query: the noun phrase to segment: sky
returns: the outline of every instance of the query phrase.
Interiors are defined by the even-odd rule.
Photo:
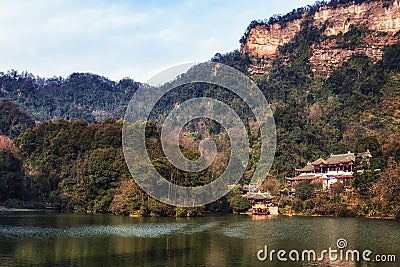
[[[75,72],[88,72],[101,75],[115,81],[128,77],[144,83],[161,71],[179,64],[207,61],[217,53],[226,53],[240,48],[239,40],[252,20],[268,18],[275,14],[285,14],[296,8],[312,4],[316,1],[304,0],[254,0],[250,1],[240,0],[189,0],[185,1],[151,0],[117,0],[113,1],[91,0],[0,0],[0,73],[13,69],[20,72],[27,71],[41,77],[50,78],[56,76],[66,77]]]

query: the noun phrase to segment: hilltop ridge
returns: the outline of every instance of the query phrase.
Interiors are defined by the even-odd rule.
[[[275,59],[280,56],[280,48],[296,40],[296,36],[306,29],[312,29],[317,33],[310,48],[312,52],[309,58],[313,73],[319,76],[326,77],[355,54],[364,54],[375,60],[382,60],[384,46],[397,43],[400,28],[400,1],[345,1],[318,2],[313,6],[296,9],[284,16],[276,16],[264,21],[252,21],[241,39],[241,54],[250,57],[251,63],[248,69],[250,73],[268,73]]]

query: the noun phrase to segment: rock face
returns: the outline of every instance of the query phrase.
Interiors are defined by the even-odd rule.
[[[298,19],[288,22],[283,26],[277,23],[268,26],[264,25],[258,25],[250,29],[247,37],[241,48],[241,54],[248,54],[254,64],[248,70],[253,73],[266,73],[271,66],[273,59],[279,52],[278,48],[293,41],[295,37],[301,30],[302,23],[306,20],[311,21],[314,26],[321,29],[323,38],[316,44],[312,47],[313,51],[310,61],[314,73],[319,76],[327,76],[331,71],[335,69],[355,53],[363,53],[370,57],[378,60],[382,58],[382,50],[385,45],[396,43],[398,39],[397,33],[400,29],[400,0],[394,0],[390,5],[386,6],[380,1],[367,1],[361,4],[346,4],[333,7],[327,5],[319,7],[316,11],[311,14],[306,12]],[[354,28],[354,24],[368,30],[367,38],[355,47],[347,48],[339,44],[336,37],[342,36]]]

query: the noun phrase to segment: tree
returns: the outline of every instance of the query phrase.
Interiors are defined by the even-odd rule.
[[[23,182],[23,175],[22,164],[19,158],[12,152],[8,150],[2,150],[0,153],[0,201],[4,201],[10,198],[23,198],[24,189]]]
[[[140,209],[144,202],[144,192],[140,190],[138,186],[133,179],[125,179],[121,181],[120,185],[117,189],[112,202],[110,206],[110,211],[115,214],[123,214],[127,215],[137,213]]]
[[[314,189],[309,180],[306,180],[299,182],[296,187],[296,196],[303,201],[308,199],[312,196],[313,190]]]
[[[359,190],[360,195],[367,195],[370,191],[370,190],[379,178],[379,173],[377,172],[369,171],[365,171],[361,174],[360,174],[356,172],[354,176],[354,178],[353,187]]]
[[[0,99],[0,135],[5,135],[11,138],[15,138],[17,137],[28,128],[34,126],[34,121],[28,112],[19,107],[19,105],[14,102],[7,99]]]
[[[386,169],[380,176],[378,182],[374,186],[373,191],[375,195],[374,201],[379,207],[380,205],[385,213],[393,215],[398,215],[400,211],[399,205],[400,201],[400,165],[391,157],[388,162]]]
[[[262,191],[267,191],[271,193],[273,195],[278,195],[281,188],[281,183],[276,178],[272,178],[268,177],[270,178],[265,179],[262,185]]]
[[[89,190],[89,201],[94,211],[107,211],[114,197],[114,192],[119,180],[120,176],[118,172],[114,167],[114,161],[119,151],[118,149],[112,148],[106,148],[94,150],[91,154],[89,158],[88,170]]]
[[[8,151],[16,152],[16,149],[14,144],[7,136],[1,135],[0,136],[0,151],[3,150],[10,150]]]
[[[390,46],[386,46],[384,50],[383,59],[384,66],[389,70],[396,71],[400,71],[400,42],[399,42],[394,45]]]
[[[236,212],[242,212],[246,211],[251,207],[251,203],[246,199],[240,196],[241,195],[235,195],[230,201],[232,209]]]
[[[331,184],[330,188],[332,193],[334,197],[338,197],[343,193],[345,192],[345,188],[343,183],[339,182],[334,182],[336,183]]]
[[[239,184],[232,188],[228,195],[228,199],[231,207],[235,212],[240,212],[247,211],[251,206],[251,205],[250,201],[242,197],[242,194],[244,194],[243,187]]]

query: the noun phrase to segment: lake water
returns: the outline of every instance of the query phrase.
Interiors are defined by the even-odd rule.
[[[280,216],[276,217],[257,217],[258,221],[247,215],[218,215],[195,218],[136,218],[99,214],[92,215],[37,212],[0,212],[0,266],[386,266],[400,266],[400,223],[395,221],[355,218],[297,217]],[[330,261],[326,253],[323,260],[294,262],[287,257],[291,250],[298,250],[300,254],[305,250],[315,250],[318,258],[323,250],[338,249],[337,239],[345,239],[348,247],[341,249],[344,254],[349,250],[372,250],[371,261],[378,254],[396,256],[397,263],[356,261]],[[256,254],[267,245],[268,251],[285,249],[288,262],[280,262],[273,253],[273,262],[268,257],[264,262],[258,259]],[[295,259],[296,254],[290,254]],[[259,256],[264,256],[262,251]]]

